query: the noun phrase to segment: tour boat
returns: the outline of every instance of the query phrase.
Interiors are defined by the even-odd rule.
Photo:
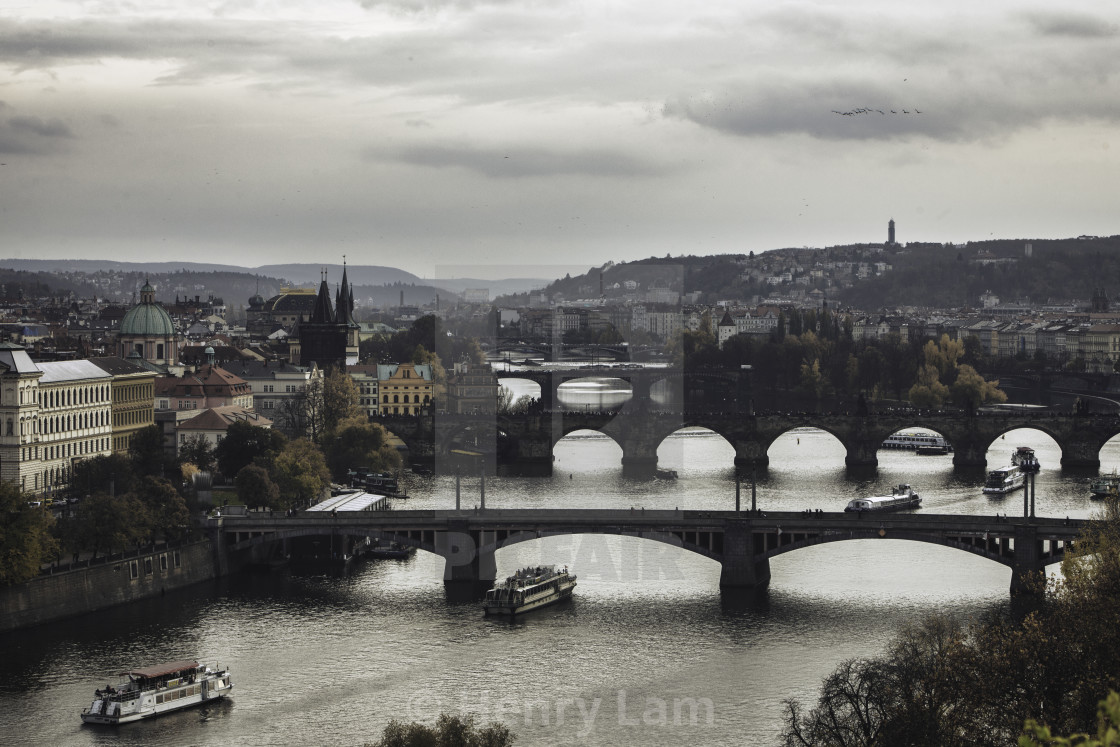
[[[1016,466],[1023,472],[1038,472],[1040,469],[1040,463],[1036,456],[1033,448],[1020,445],[1012,455],[1012,464]]]
[[[936,453],[947,453],[952,450],[950,445],[942,436],[932,433],[899,431],[893,434],[882,442],[881,448],[916,450],[926,447],[932,447],[944,450]]]
[[[95,691],[95,697],[90,707],[82,711],[81,718],[86,723],[116,725],[145,719],[225,697],[234,687],[228,669],[203,665],[193,660],[184,660],[122,672],[117,686],[108,685]]]
[[[949,449],[947,445],[926,445],[924,446],[919,446],[916,450],[916,454],[923,456],[940,456],[949,454]]]
[[[1107,475],[1102,475],[1096,478],[1091,482],[1090,487],[1091,498],[1096,499],[1102,499],[1111,495],[1116,495],[1120,489],[1120,476],[1115,471]]]
[[[368,557],[378,559],[405,559],[410,557],[416,552],[416,548],[393,541],[385,543],[378,541],[367,549],[366,554]]]
[[[989,472],[983,490],[984,494],[1004,494],[1022,488],[1027,475],[1017,466],[1013,465],[994,470]]]
[[[846,512],[860,512],[888,510],[920,506],[921,497],[913,490],[909,484],[900,484],[893,488],[891,496],[876,496],[852,500],[848,504],[845,509]]]
[[[552,565],[523,568],[486,592],[484,607],[486,614],[512,616],[548,605],[570,597],[576,585],[576,576],[569,573],[566,567],[559,571]]]

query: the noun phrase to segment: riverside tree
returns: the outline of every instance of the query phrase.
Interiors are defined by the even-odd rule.
[[[58,543],[51,533],[53,518],[50,512],[38,506],[31,506],[17,485],[9,482],[0,482],[0,574],[0,586],[22,583],[38,575],[41,564],[50,560],[57,553]]]
[[[441,713],[434,726],[413,722],[408,724],[393,720],[385,727],[380,740],[364,747],[508,747],[514,744],[515,737],[505,725],[493,722],[483,727],[477,726],[473,715],[462,717]]]
[[[1095,732],[1100,697],[1120,689],[1120,631],[1114,622],[1120,618],[1120,508],[1113,498],[1063,558],[1061,579],[1036,579],[1041,593],[1039,606],[1020,620],[994,615],[965,627],[938,617],[903,631],[882,656],[847,663],[825,681],[815,707],[807,710],[794,700],[787,703],[784,744],[788,746],[819,745],[842,746],[900,744],[917,745],[1001,747],[1018,744],[1027,718],[1055,733],[1082,734]]]

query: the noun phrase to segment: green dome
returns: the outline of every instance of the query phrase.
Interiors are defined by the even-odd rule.
[[[163,307],[155,303],[142,303],[128,310],[123,317],[119,329],[119,334],[143,337],[165,337],[175,335],[175,330],[171,318]]]

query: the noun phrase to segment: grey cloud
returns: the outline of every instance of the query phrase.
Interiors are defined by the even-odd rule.
[[[387,158],[404,163],[434,168],[460,168],[480,173],[493,178],[515,178],[572,175],[585,175],[603,177],[655,176],[667,172],[667,167],[638,159],[622,153],[600,149],[589,149],[566,152],[519,147],[500,149],[445,145],[411,146],[393,151],[369,150],[365,155],[369,159]]]
[[[17,116],[9,119],[7,123],[12,130],[18,132],[28,132],[42,137],[55,138],[72,138],[73,134],[68,126],[59,119],[44,120],[38,117],[30,116]]]
[[[58,119],[44,119],[33,116],[12,116],[0,122],[0,153],[11,154],[44,154],[60,149],[62,142],[74,138],[74,134],[64,122]]]
[[[1082,38],[1111,38],[1120,34],[1120,27],[1115,23],[1088,14],[1052,12],[1054,13],[1034,13],[1026,15],[1026,19],[1035,29],[1039,33],[1045,36],[1052,36]]]

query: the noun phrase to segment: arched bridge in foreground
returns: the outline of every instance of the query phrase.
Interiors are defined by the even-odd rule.
[[[495,552],[504,547],[549,536],[595,533],[637,537],[675,546],[721,562],[721,587],[764,587],[770,580],[770,557],[823,543],[861,539],[901,539],[936,544],[975,554],[1012,568],[1011,593],[1027,591],[1032,577],[1037,577],[1051,563],[1059,562],[1086,525],[1086,520],[1036,517],[1024,518],[964,515],[661,510],[579,509],[478,509],[472,510],[400,510],[373,512],[301,512],[291,516],[271,515],[269,511],[209,519],[209,528],[216,536],[216,546],[227,553],[261,557],[292,539],[317,536],[370,538],[417,548],[445,557],[445,581],[493,581],[496,575]]]

